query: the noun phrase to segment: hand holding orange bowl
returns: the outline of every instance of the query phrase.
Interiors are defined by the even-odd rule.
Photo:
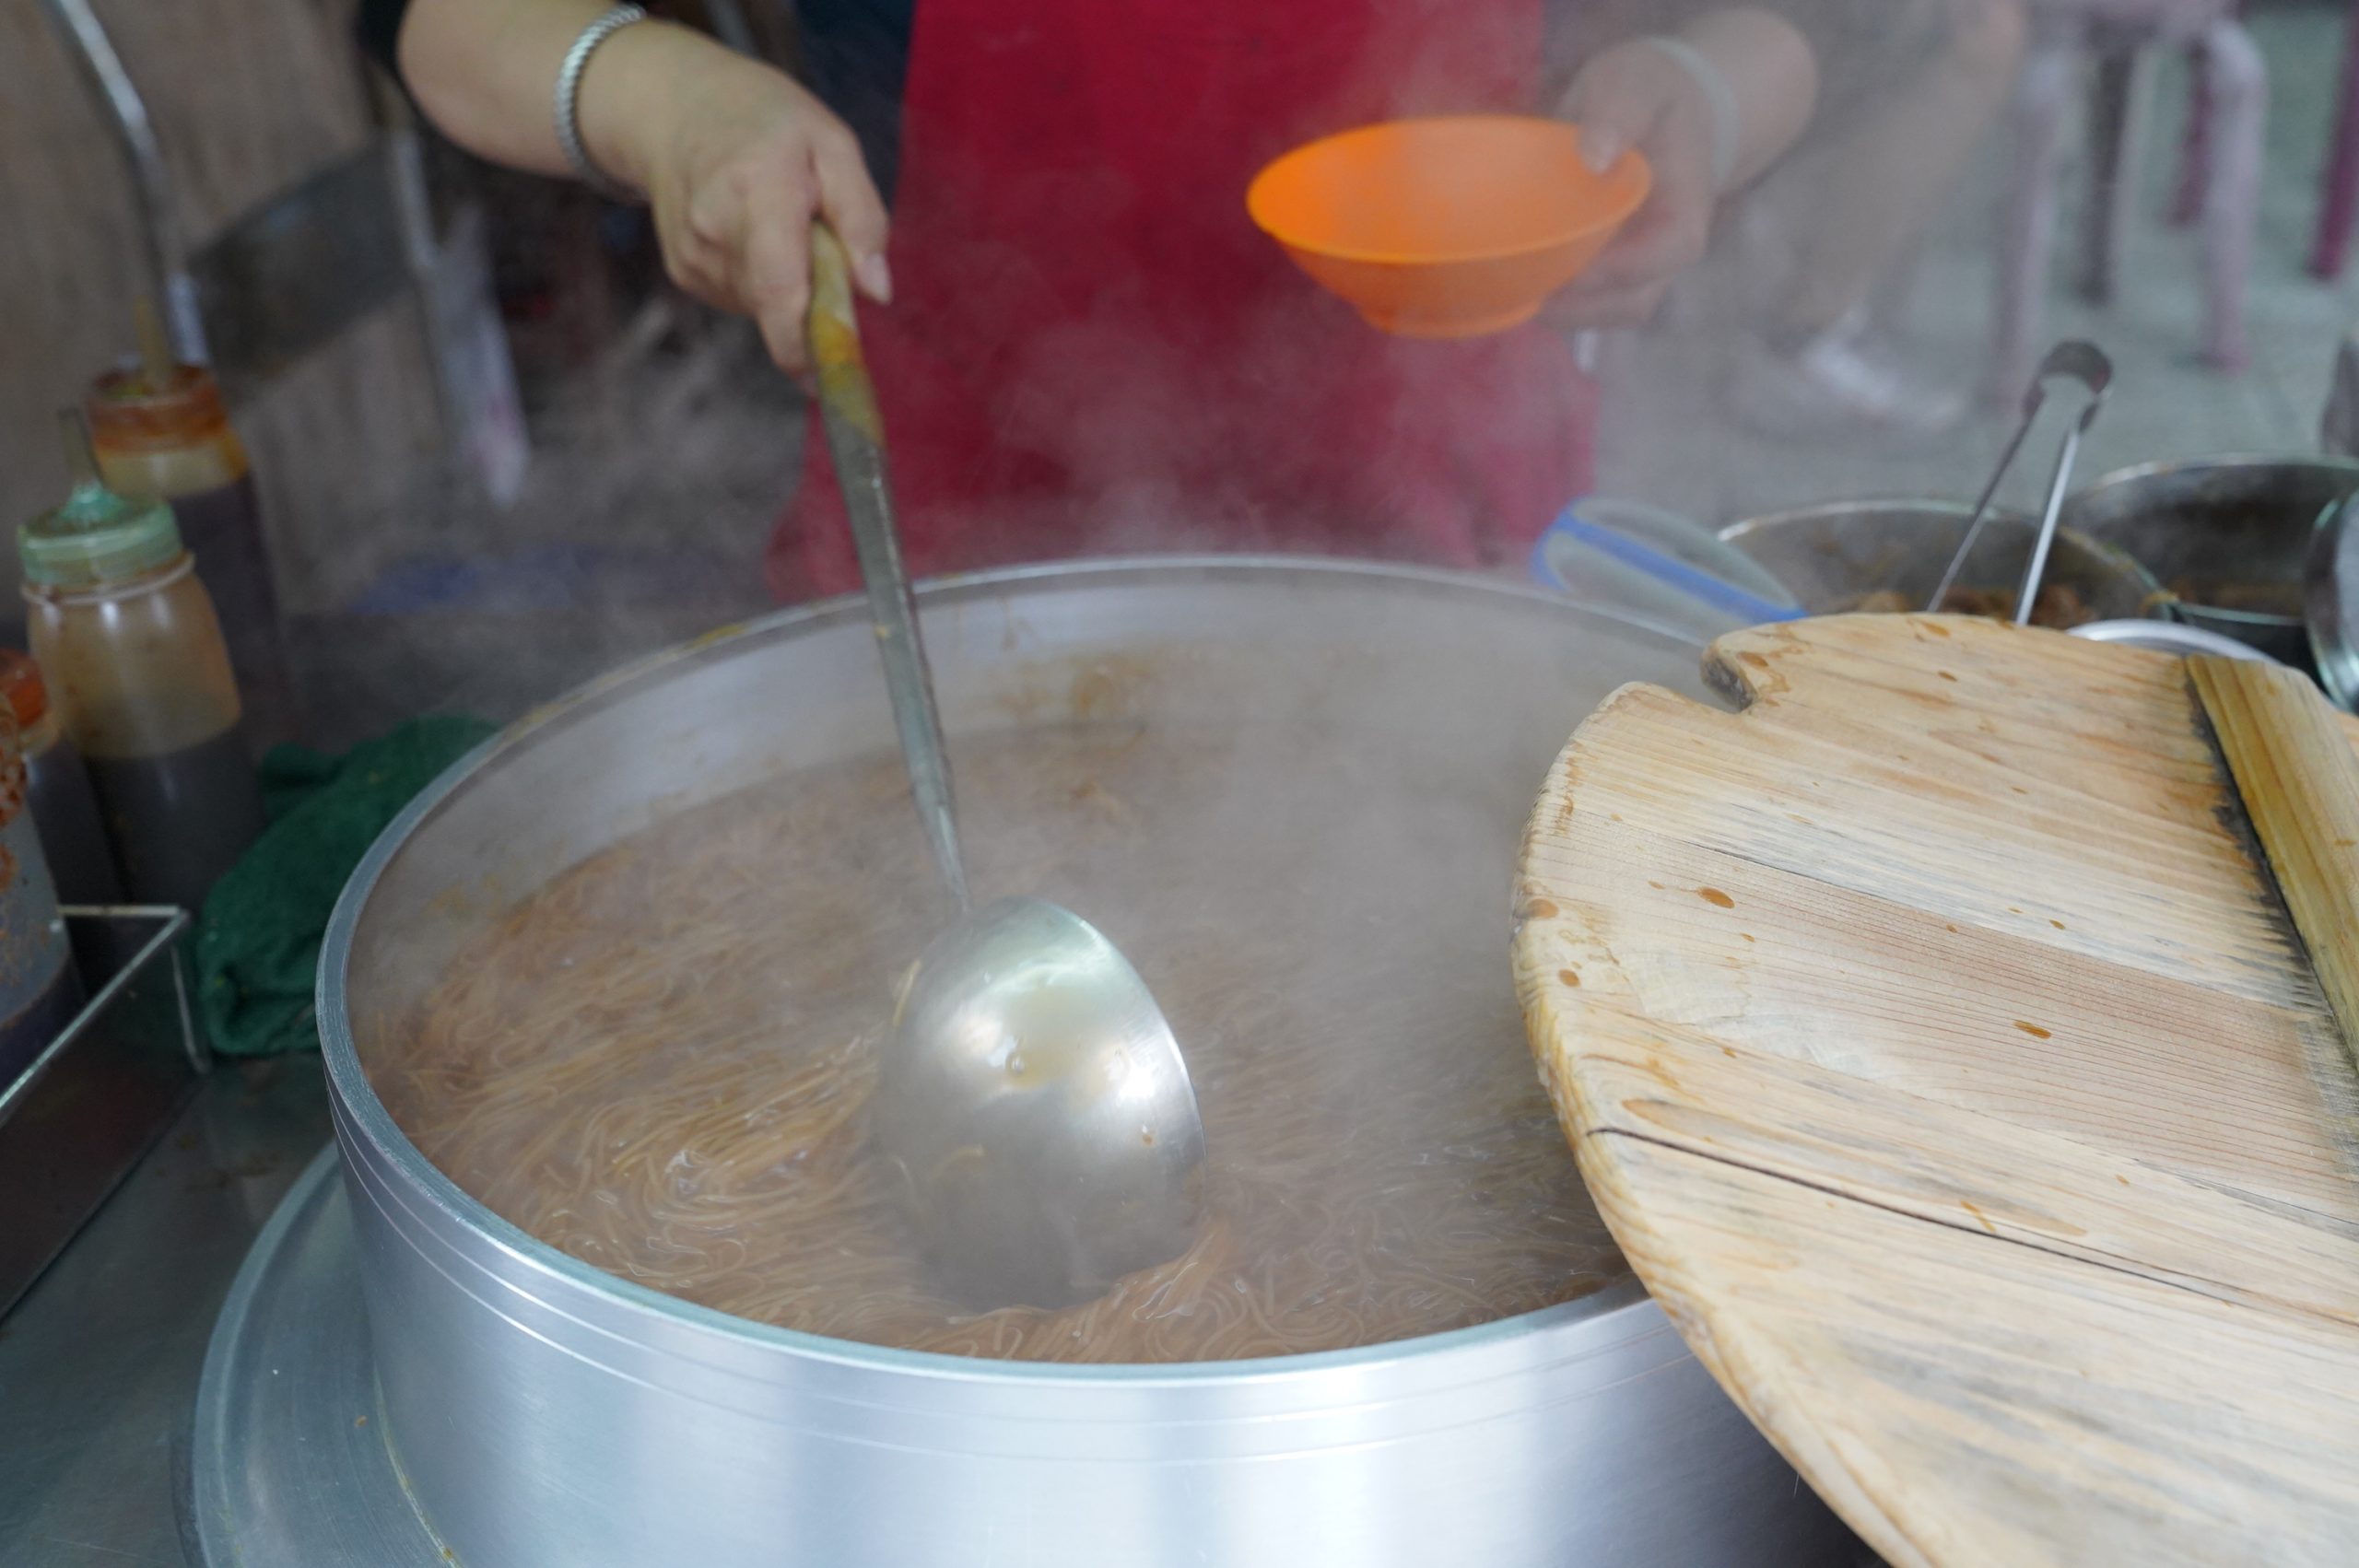
[[[1576,126],[1533,116],[1461,116],[1391,122],[1344,132],[1296,148],[1265,168],[1248,189],[1248,214],[1317,282],[1352,305],[1372,324],[1399,335],[1446,338],[1492,333],[1532,319],[1549,297],[1581,275],[1644,202],[1653,181],[1644,158],[1630,151],[1600,174],[1582,162]]]

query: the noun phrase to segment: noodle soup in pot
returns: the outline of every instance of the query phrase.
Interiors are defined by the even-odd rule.
[[[1510,583],[1344,563],[1194,559],[1066,567],[930,585],[921,595],[979,893],[1039,893],[1101,925],[1152,984],[1186,1048],[1208,1129],[1207,1218],[1191,1251],[1070,1312],[964,1315],[931,1293],[866,1141],[870,1051],[898,972],[944,919],[898,766],[873,638],[857,604],[826,605],[696,643],[607,679],[511,728],[413,805],[356,873],[323,949],[321,1025],[387,1441],[417,1504],[457,1559],[482,1568],[900,1568],[930,1562],[1161,1565],[1556,1568],[1605,1551],[1636,1568],[1735,1561],[1820,1564],[1842,1535],[1629,1277],[1590,1205],[1524,1047],[1508,958],[1515,845],[1549,765],[1577,723],[1625,681],[1705,693],[1690,648]]]
[[[456,956],[420,1004],[407,1051],[371,1078],[399,1124],[458,1185],[538,1238],[606,1271],[746,1318],[842,1339],[981,1356],[1130,1363],[1216,1360],[1347,1349],[1482,1323],[1574,1298],[1627,1272],[1587,1197],[1529,1059],[1504,955],[1508,872],[1529,773],[1486,779],[1406,735],[1357,744],[1300,713],[1218,727],[1145,711],[963,737],[953,752],[978,895],[1032,891],[1088,913],[1139,965],[1183,1041],[1207,1129],[1207,1214],[1191,1250],[1076,1308],[964,1315],[931,1292],[866,1125],[874,1052],[898,979],[944,917],[896,754],[792,771],[644,827],[528,895]]]

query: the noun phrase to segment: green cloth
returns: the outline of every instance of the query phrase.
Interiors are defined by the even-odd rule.
[[[401,810],[448,766],[495,731],[492,725],[463,716],[417,719],[337,758],[296,746],[277,746],[264,758],[260,770],[268,828],[209,894],[199,919],[196,944],[200,1011],[214,1050],[234,1056],[266,1056],[317,1047],[314,988],[323,938],[334,904],[366,851]]]

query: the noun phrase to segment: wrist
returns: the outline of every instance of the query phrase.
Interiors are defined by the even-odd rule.
[[[1725,193],[1733,183],[1744,141],[1744,121],[1742,104],[1729,77],[1707,53],[1686,39],[1672,35],[1650,35],[1633,41],[1672,64],[1687,81],[1707,127],[1711,189],[1715,195]]]
[[[672,82],[694,67],[701,47],[719,49],[691,30],[651,18],[617,30],[595,50],[583,68],[576,100],[576,123],[583,149],[593,167],[609,181],[651,196],[657,158],[654,153],[657,131],[667,122]]]
[[[1817,60],[1810,42],[1791,22],[1772,11],[1746,5],[1703,13],[1680,30],[1681,36],[1708,62],[1734,96],[1739,146],[1728,189],[1741,187],[1761,174],[1799,140],[1814,112],[1817,92]]]

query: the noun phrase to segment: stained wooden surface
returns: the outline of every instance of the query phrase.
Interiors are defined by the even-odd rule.
[[[1811,620],[1722,640],[1715,674],[1750,706],[1731,716],[1644,686],[1619,692],[1577,734],[1542,794],[1525,846],[1516,957],[1534,1047],[1590,1188],[1637,1270],[1722,1383],[1827,1499],[1893,1563],[2359,1562],[2359,1199],[2351,1057],[2179,660],[1951,616]],[[2327,728],[2347,771],[2353,730]]]
[[[2341,1024],[2341,1060],[2322,1063],[2317,1071],[2330,1080],[2352,1069],[2351,1046],[2359,1036],[2359,768],[2315,682],[2285,668],[2204,657],[2189,661],[2190,680],[2311,965]],[[2336,1129],[2343,1148],[2359,1147],[2359,1122]]]

